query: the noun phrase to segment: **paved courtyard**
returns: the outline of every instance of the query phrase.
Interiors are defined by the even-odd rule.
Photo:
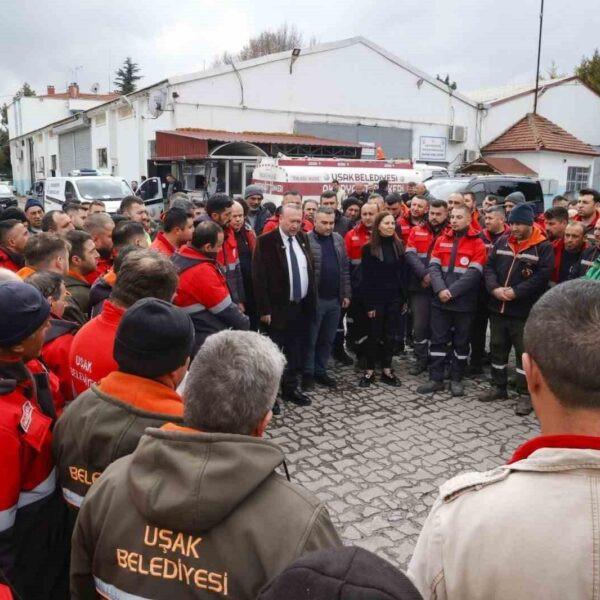
[[[352,367],[331,369],[339,385],[336,391],[330,391],[320,386],[311,394],[313,405],[303,409],[287,403],[280,417],[274,417],[268,436],[285,449],[291,478],[306,487],[326,502],[333,520],[345,543],[363,546],[403,569],[407,566],[422,525],[437,495],[438,486],[449,477],[468,470],[486,470],[504,462],[523,441],[539,432],[534,413],[525,418],[514,415],[512,400],[483,405],[474,398],[486,385],[484,378],[466,380],[466,397],[453,398],[448,391],[429,397],[417,395],[415,390],[425,376],[413,377],[406,374],[410,363],[407,357],[394,358],[394,366],[403,383],[397,390],[377,382],[366,390],[357,387],[359,376]]]

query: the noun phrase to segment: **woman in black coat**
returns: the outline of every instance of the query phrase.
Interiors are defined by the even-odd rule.
[[[395,339],[394,334],[398,329],[403,307],[406,301],[405,282],[405,262],[403,245],[396,233],[396,223],[391,213],[384,211],[376,215],[370,242],[363,246],[361,266],[362,277],[360,293],[366,308],[369,321],[369,332],[366,351],[366,370],[359,383],[359,387],[369,387],[374,380],[376,361],[380,358],[382,367],[381,382],[396,387],[400,386],[400,381],[391,367]]]

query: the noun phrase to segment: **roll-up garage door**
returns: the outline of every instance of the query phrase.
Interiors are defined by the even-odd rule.
[[[387,159],[412,159],[412,130],[392,127],[378,127],[362,125],[357,125],[326,123],[295,121],[295,133],[312,135],[327,139],[355,142],[371,142],[381,146]]]
[[[92,164],[91,147],[91,132],[90,128],[84,128],[59,135],[59,164],[61,175],[66,176],[69,171],[76,169],[91,168]]]

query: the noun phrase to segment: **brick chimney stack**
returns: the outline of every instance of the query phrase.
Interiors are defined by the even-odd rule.
[[[79,95],[79,87],[77,83],[71,83],[68,87],[67,93],[68,93],[69,98],[73,99],[78,97]]]
[[[50,96],[55,95],[55,86],[53,85],[48,85],[47,88],[47,95]]]

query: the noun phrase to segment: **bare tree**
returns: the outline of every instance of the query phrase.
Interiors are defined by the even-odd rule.
[[[294,25],[289,26],[286,22],[277,29],[273,31],[265,30],[258,35],[249,39],[245,46],[237,53],[233,54],[227,51],[213,60],[213,68],[225,64],[231,64],[231,62],[243,61],[266,55],[302,47],[303,43],[303,36],[298,31]],[[309,47],[317,44],[317,40],[313,35],[308,42]]]

